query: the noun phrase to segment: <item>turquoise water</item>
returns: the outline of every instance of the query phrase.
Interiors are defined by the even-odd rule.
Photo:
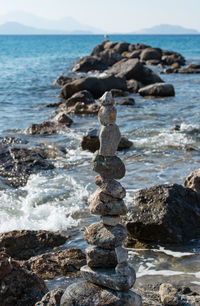
[[[90,167],[92,153],[81,150],[80,143],[83,136],[90,128],[99,128],[96,116],[72,116],[74,123],[71,128],[55,136],[26,136],[25,129],[32,123],[38,123],[51,118],[55,115],[52,109],[42,107],[43,104],[59,101],[59,89],[52,84],[57,77],[64,73],[69,74],[72,65],[78,58],[89,54],[94,47],[103,40],[103,36],[59,36],[0,36],[0,136],[15,135],[26,138],[31,146],[41,143],[58,144],[66,147],[67,153],[65,157],[55,161],[56,170],[31,176],[27,185],[17,190],[0,184],[0,232],[18,229],[33,229],[60,230],[64,231],[74,227],[78,229],[94,221],[88,212],[87,197],[97,188],[93,183],[94,174]],[[136,190],[154,185],[166,183],[176,183],[183,184],[185,177],[192,171],[199,168],[200,162],[200,75],[185,75],[171,74],[161,76],[165,81],[175,85],[176,97],[159,99],[146,99],[133,94],[136,104],[132,107],[118,106],[118,121],[122,134],[127,136],[135,144],[131,149],[119,154],[125,163],[127,170],[126,176],[122,181],[123,186],[127,189],[126,205],[133,203],[133,195]],[[148,35],[111,35],[109,40],[118,41],[127,41],[131,43],[142,42],[152,46],[179,52],[186,57],[187,62],[195,62],[200,63],[200,35],[185,35],[181,36],[173,35],[158,36]],[[168,256],[161,250],[142,257],[141,261],[136,257],[139,276],[150,275],[152,270],[163,270],[158,263]],[[172,264],[169,268],[173,276],[182,271],[184,275],[191,275],[199,281],[199,272],[188,265],[177,260],[180,265]],[[200,259],[198,240],[193,247],[186,251],[192,252],[191,260],[197,267]],[[85,247],[81,233],[70,245]],[[173,128],[176,124],[180,125],[180,131],[174,131]],[[178,255],[174,253],[175,258],[181,257],[181,251]],[[188,151],[188,147],[196,150]]]

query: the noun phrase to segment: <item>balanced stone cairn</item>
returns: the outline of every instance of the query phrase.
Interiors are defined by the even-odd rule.
[[[100,187],[90,196],[88,200],[90,212],[95,215],[100,215],[100,222],[91,224],[85,231],[84,238],[91,246],[86,249],[86,255],[87,265],[81,268],[81,274],[85,280],[81,282],[70,285],[66,290],[61,300],[61,306],[75,305],[79,306],[108,305],[124,306],[125,305],[138,306],[142,305],[141,297],[133,292],[129,290],[134,285],[136,278],[134,269],[130,267],[127,261],[128,257],[128,252],[122,245],[127,235],[125,228],[120,222],[120,216],[126,215],[127,209],[123,199],[126,195],[126,191],[116,179],[120,179],[124,177],[125,173],[125,167],[123,162],[115,155],[121,136],[118,126],[115,124],[116,120],[116,109],[114,106],[114,101],[110,92],[106,92],[101,98],[101,107],[98,114],[98,119],[102,126],[100,132],[100,149],[96,152],[92,162],[92,169],[101,175],[95,177],[95,184]]]

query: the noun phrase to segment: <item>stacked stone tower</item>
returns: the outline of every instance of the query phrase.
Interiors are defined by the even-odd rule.
[[[122,245],[127,235],[125,228],[120,222],[121,216],[126,214],[127,209],[123,199],[126,195],[126,191],[116,179],[120,179],[124,177],[125,173],[125,167],[123,162],[115,155],[121,136],[118,126],[115,124],[116,120],[116,109],[114,106],[114,101],[110,92],[106,92],[101,99],[101,107],[98,114],[98,119],[102,126],[100,132],[100,148],[93,158],[92,165],[93,170],[99,174],[95,179],[95,184],[100,187],[90,196],[88,201],[91,214],[100,215],[100,221],[92,224],[86,229],[84,237],[88,244],[92,244],[86,250],[86,255],[87,265],[81,268],[81,273],[85,281],[69,286],[62,297],[61,305],[93,306],[94,305],[125,305],[138,306],[142,305],[140,296],[129,290],[134,285],[136,278],[134,269],[130,267],[127,261],[128,257],[128,252]]]

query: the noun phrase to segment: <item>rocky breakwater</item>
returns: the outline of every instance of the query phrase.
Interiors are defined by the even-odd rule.
[[[61,299],[61,306],[74,305],[132,305],[141,305],[141,297],[130,290],[135,283],[136,277],[134,269],[130,267],[127,261],[128,257],[128,251],[122,247],[122,245],[127,235],[125,228],[120,222],[120,216],[126,214],[127,209],[123,199],[126,195],[126,191],[116,179],[120,179],[124,177],[125,173],[125,167],[122,161],[115,155],[121,136],[118,126],[115,124],[116,118],[116,111],[111,93],[106,92],[101,99],[102,105],[99,111],[98,116],[99,120],[102,125],[100,133],[100,148],[95,155],[92,162],[92,169],[101,175],[95,177],[95,183],[100,187],[88,198],[90,213],[100,216],[100,222],[91,224],[85,231],[84,238],[91,246],[86,249],[86,258],[87,264],[81,268],[81,273],[85,281],[73,284],[67,288]]]

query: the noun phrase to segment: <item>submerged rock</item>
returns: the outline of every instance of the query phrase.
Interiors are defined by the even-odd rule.
[[[126,220],[126,226],[130,239],[135,239],[146,243],[163,245],[170,244],[176,244],[176,245],[185,243],[192,239],[200,237],[200,199],[197,193],[190,189],[177,184],[170,184],[168,185],[160,185],[140,190],[136,195],[133,203],[137,205],[129,208]]]
[[[102,305],[115,306],[141,306],[142,304],[141,297],[138,295],[131,291],[124,292],[111,290],[112,289],[103,288],[94,284],[90,282],[82,281],[84,282],[75,283],[69,286],[64,293],[61,299],[61,306],[75,306],[73,305],[82,306],[98,306]]]
[[[19,263],[8,256],[1,252],[0,255],[0,306],[6,306],[25,305],[34,306],[36,302],[41,300],[44,295],[48,292],[48,290],[43,280],[33,273],[21,267]]]
[[[37,255],[39,252],[47,250],[47,249],[57,247],[65,243],[69,237],[65,237],[58,233],[55,233],[42,230],[37,231],[24,230],[20,231],[12,231],[5,233],[0,234],[0,251],[4,251],[8,255],[15,259],[20,260],[24,260],[28,259],[33,256]]]
[[[174,88],[173,85],[165,83],[157,83],[155,84],[146,86],[142,88],[138,91],[141,96],[148,96],[159,97],[163,97],[174,96],[175,94]]]
[[[50,291],[43,296],[42,300],[36,303],[35,306],[60,306],[60,302],[61,298],[64,293],[64,289],[55,289],[51,291]]]
[[[131,106],[135,105],[135,100],[134,99],[129,97],[128,99],[128,97],[123,99],[122,99],[118,101],[117,102],[118,105],[126,105]]]

